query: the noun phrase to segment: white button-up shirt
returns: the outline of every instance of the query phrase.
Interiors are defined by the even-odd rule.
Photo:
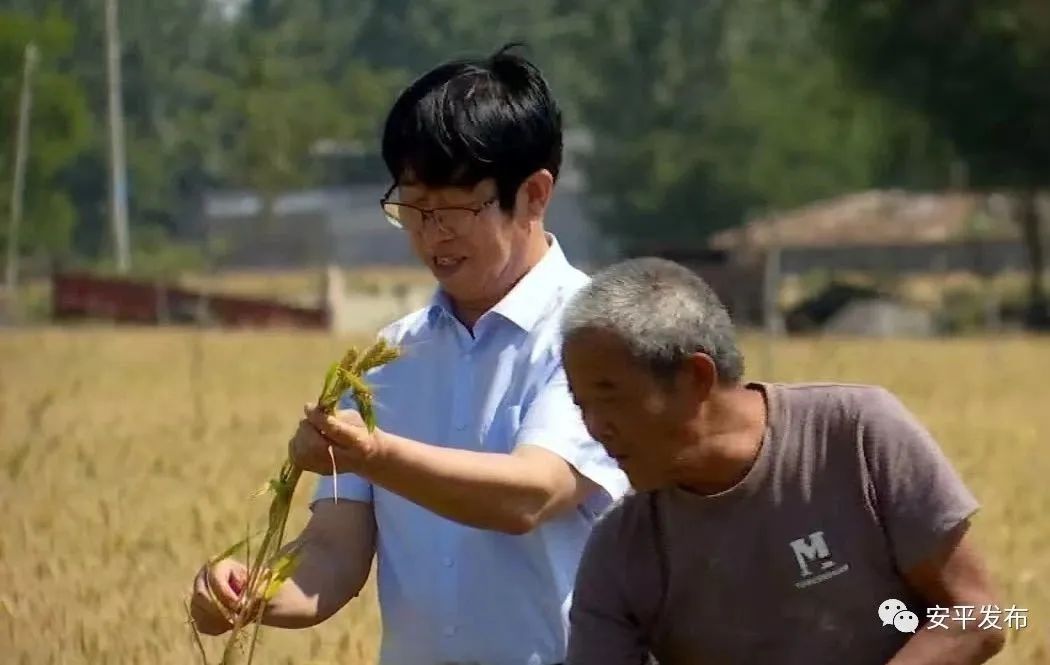
[[[402,358],[371,373],[368,378],[374,389],[378,425],[386,431],[436,446],[506,454],[523,444],[540,446],[559,456],[603,489],[575,510],[547,521],[526,535],[512,535],[474,528],[446,519],[351,473],[337,476],[338,496],[373,503],[378,529],[378,588],[383,625],[381,665],[426,665],[443,662],[477,662],[489,665],[549,665],[564,660],[573,583],[581,551],[596,517],[629,487],[625,476],[587,432],[570,394],[560,356],[560,315],[567,300],[589,277],[568,263],[554,236],[548,234],[549,248],[539,263],[493,308],[477,320],[473,336],[452,314],[446,297],[438,290],[430,305],[391,324],[379,334],[404,349]],[[332,498],[332,478],[320,478],[314,499]]]

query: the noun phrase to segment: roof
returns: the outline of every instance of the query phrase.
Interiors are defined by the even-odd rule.
[[[738,227],[714,234],[708,244],[713,249],[763,248],[773,245],[783,247],[812,247],[846,245],[869,245],[874,246],[936,244],[976,237],[1004,239],[1017,237],[1017,225],[1006,217],[1002,199],[974,193],[911,193],[898,190],[875,190],[850,194],[812,204],[783,214],[768,216]]]

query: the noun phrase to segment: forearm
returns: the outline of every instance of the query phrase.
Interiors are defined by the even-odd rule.
[[[300,563],[292,577],[285,582],[275,596],[268,603],[263,615],[263,623],[269,626],[285,628],[303,628],[317,625],[333,615],[348,602],[360,593],[367,579],[370,563],[340,561],[339,556],[330,545],[317,541],[304,540],[302,546]]]
[[[886,665],[976,665],[987,662],[1002,648],[1003,636],[1000,630],[983,630],[971,627],[965,630],[954,626],[949,629],[930,629],[920,628]]]
[[[373,482],[428,509],[449,519],[475,527],[513,533],[524,533],[531,529],[548,506],[559,499],[551,493],[553,484],[530,461],[507,454],[477,452],[430,445],[391,434],[384,434],[385,439],[381,454],[363,464],[358,472]]]

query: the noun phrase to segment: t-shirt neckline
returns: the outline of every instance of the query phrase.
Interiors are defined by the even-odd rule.
[[[750,496],[757,492],[764,481],[768,478],[773,455],[773,447],[778,445],[782,426],[782,396],[774,383],[758,381],[750,381],[745,384],[746,388],[758,390],[763,396],[766,406],[766,424],[760,448],[754,462],[740,481],[728,488],[715,493],[702,495],[685,489],[676,485],[669,488],[668,492],[673,499],[694,504],[713,505],[727,502]]]

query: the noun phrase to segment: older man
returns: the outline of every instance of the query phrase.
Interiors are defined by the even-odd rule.
[[[388,326],[380,335],[405,349],[404,357],[371,373],[380,430],[371,435],[350,408],[329,419],[310,407],[290,447],[299,465],[320,474],[330,473],[328,446],[332,443],[340,475],[318,482],[310,521],[298,539],[303,545],[302,565],[264,611],[266,625],[303,628],[326,620],[360,592],[376,555],[383,634],[380,658],[382,665],[435,665],[439,663],[483,663],[487,665],[551,665],[565,658],[568,607],[578,559],[596,516],[627,489],[626,477],[587,432],[569,394],[560,356],[559,316],[566,300],[587,281],[586,275],[570,265],[554,237],[544,229],[544,218],[559,170],[562,150],[560,111],[539,71],[526,60],[505,50],[485,59],[444,64],[415,81],[392,106],[383,136],[383,155],[394,183],[380,205],[390,222],[401,230],[440,285],[430,305]],[[193,615],[206,633],[222,634],[229,626],[207,589],[227,608],[236,605],[246,570],[240,562],[226,561],[198,573]]]
[[[596,525],[581,561],[572,609],[568,663],[572,665],[639,665],[650,651],[662,665],[724,664],[831,665],[971,664],[984,662],[1002,647],[1002,633],[953,622],[922,627],[929,607],[994,606],[996,601],[980,554],[966,531],[977,504],[932,437],[898,399],[880,387],[834,383],[779,384],[743,381],[743,361],[728,314],[702,279],[680,265],[657,259],[636,259],[599,272],[573,299],[564,314],[564,362],[572,390],[590,432],[624,468],[635,491]]]

